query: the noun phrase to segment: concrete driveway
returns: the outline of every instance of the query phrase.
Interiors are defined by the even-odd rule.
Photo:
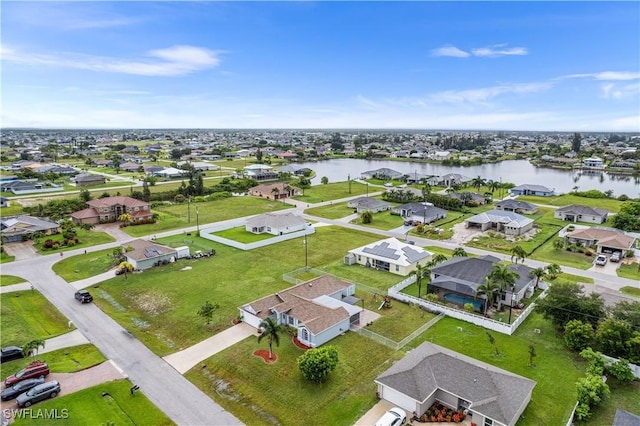
[[[607,261],[607,263],[606,264],[602,266],[593,264],[592,265],[588,270],[602,273],[610,275],[617,276],[616,272],[620,264],[620,263],[613,262]]]
[[[86,337],[77,329],[68,333],[46,340],[44,348],[39,350],[37,354],[41,354],[54,351],[60,349],[68,347],[76,346],[90,343]]]
[[[163,359],[172,366],[179,372],[183,374],[202,361],[255,333],[256,329],[247,324],[242,322],[201,342],[181,351],[164,357]]]
[[[395,406],[382,398],[378,403],[374,405],[371,409],[355,422],[354,426],[371,426],[376,424],[376,423],[384,413]],[[406,414],[409,416],[410,412]]]
[[[29,241],[4,244],[4,249],[7,254],[15,257],[15,261],[28,259],[35,258],[40,256],[33,247],[33,241]]]

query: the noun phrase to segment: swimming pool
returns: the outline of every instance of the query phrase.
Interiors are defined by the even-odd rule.
[[[453,293],[446,293],[444,299],[448,302],[453,303],[462,306],[467,303],[472,303],[476,311],[482,312],[484,301],[481,299],[476,299]]]

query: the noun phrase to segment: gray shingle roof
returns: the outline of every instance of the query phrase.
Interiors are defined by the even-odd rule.
[[[508,200],[503,200],[495,204],[496,207],[515,209],[531,210],[537,208],[535,205],[522,201],[515,200],[511,199],[506,199]]]
[[[457,396],[470,402],[472,410],[504,424],[514,424],[523,406],[527,404],[536,382],[431,343],[426,342],[410,352],[403,358],[377,377],[375,381],[402,393],[420,402],[424,401],[438,389]]]
[[[306,222],[304,218],[291,213],[278,214],[272,213],[268,213],[253,217],[247,220],[246,224],[253,227],[257,227],[268,226],[274,228],[278,228],[295,226],[303,224]]]
[[[607,210],[595,207],[586,206],[582,205],[571,205],[563,207],[557,209],[558,212],[581,215],[598,216],[605,216],[609,213]]]
[[[490,210],[471,217],[467,219],[467,222],[478,223],[498,223],[507,224],[511,227],[523,227],[529,225],[534,220],[513,212],[500,210]]]

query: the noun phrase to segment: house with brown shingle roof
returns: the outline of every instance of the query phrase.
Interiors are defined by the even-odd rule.
[[[327,342],[348,330],[352,324],[358,324],[360,320],[360,314],[363,309],[354,304],[359,300],[352,296],[355,292],[355,284],[340,280],[329,275],[325,275],[254,301],[239,307],[239,312],[245,322],[259,330],[261,321],[269,317],[275,319],[277,323],[297,329],[297,337],[300,342],[310,347],[317,347]]]
[[[132,223],[138,223],[153,220],[153,215],[149,203],[144,201],[124,196],[116,196],[90,200],[87,203],[87,208],[71,214],[71,218],[76,224],[81,225],[87,223],[92,224],[114,222],[123,214],[130,214]]]
[[[129,242],[122,246],[127,262],[131,263],[135,270],[144,270],[163,263],[167,263],[173,260],[177,259],[177,250],[173,248],[142,239],[138,239]]]
[[[619,252],[623,257],[627,250],[634,248],[636,244],[636,237],[622,231],[613,228],[591,227],[592,228],[578,229],[566,235],[570,244],[579,244],[587,247],[595,244],[597,248],[597,253],[610,253]]]

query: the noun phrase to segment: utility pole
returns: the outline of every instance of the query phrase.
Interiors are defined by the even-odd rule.
[[[308,249],[307,238],[306,229],[305,231],[304,238],[304,242],[303,242],[305,249],[305,270],[309,269],[308,268]]]
[[[189,195],[188,202],[188,223],[190,223],[190,208],[191,198]]]
[[[348,174],[348,182],[349,194],[351,194],[351,185],[350,174]]]
[[[196,216],[197,232],[198,237],[199,235],[199,213],[197,205],[196,208]]]

